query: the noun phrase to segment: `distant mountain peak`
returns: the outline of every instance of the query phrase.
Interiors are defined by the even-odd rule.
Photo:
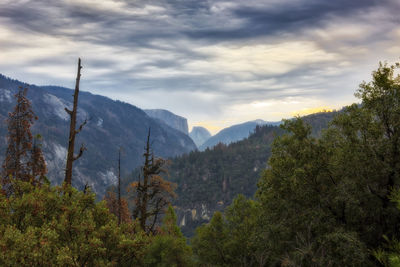
[[[189,135],[192,139],[196,145],[198,147],[199,147],[211,137],[211,135],[209,131],[205,128],[200,126],[194,126],[189,134]]]
[[[209,138],[206,142],[199,146],[200,151],[204,150],[207,148],[211,148],[219,143],[228,144],[245,139],[253,132],[257,125],[268,125],[277,126],[281,124],[281,122],[271,122],[265,121],[261,119],[257,119],[255,120],[246,122],[239,124],[233,125],[227,128],[225,128],[220,131],[215,135]]]
[[[181,116],[175,114],[167,110],[163,109],[144,109],[145,113],[149,116],[156,119],[160,120],[169,126],[173,128],[182,132],[187,135],[189,134],[188,130],[188,126],[187,119]]]
[[[258,124],[262,124],[261,125],[268,123],[267,122],[261,119],[258,119],[251,121],[254,122]]]

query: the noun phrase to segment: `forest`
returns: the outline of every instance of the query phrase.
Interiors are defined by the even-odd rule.
[[[392,65],[381,63],[369,82],[362,82],[354,95],[361,101],[332,114],[333,118],[328,125],[317,129],[311,127],[311,122],[298,117],[285,121],[277,132],[266,128],[256,130],[255,135],[267,132],[261,139],[267,144],[261,149],[249,138],[246,144],[254,151],[253,155],[241,157],[241,147],[233,143],[230,148],[221,144],[216,147],[220,156],[207,157],[211,151],[195,152],[187,156],[193,160],[204,157],[204,169],[219,160],[252,161],[268,156],[268,162],[260,162],[261,171],[249,174],[234,168],[239,163],[233,163],[231,170],[219,170],[219,181],[224,184],[225,173],[234,172],[236,185],[230,195],[213,196],[213,187],[203,188],[201,170],[185,170],[185,166],[176,165],[169,178],[163,174],[168,172],[169,160],[157,157],[151,147],[151,129],[149,129],[143,156],[143,164],[130,183],[123,183],[123,189],[119,178],[114,191],[109,191],[101,202],[88,186],[81,191],[72,186],[74,162],[85,155],[85,145],[75,150],[75,136],[85,129],[86,120],[78,126],[76,120],[81,66],[79,60],[73,109],[65,109],[70,118],[69,144],[64,184],[51,185],[47,176],[47,166],[41,150],[41,136],[32,134],[30,129],[37,118],[26,95],[28,89],[22,87],[15,96],[16,106],[8,118],[7,148],[1,174],[0,213],[0,266],[400,266],[400,86],[399,63]],[[184,194],[185,189],[194,191],[192,197],[202,197],[209,200],[231,202],[222,210],[215,212],[210,220],[197,227],[193,237],[186,239],[178,225],[173,204],[177,194]],[[241,191],[249,181],[258,180],[254,196],[248,191]],[[227,150],[233,154],[229,157],[224,157]],[[270,156],[265,150],[271,146]],[[181,201],[193,201],[184,197]],[[121,190],[128,192],[121,195]]]

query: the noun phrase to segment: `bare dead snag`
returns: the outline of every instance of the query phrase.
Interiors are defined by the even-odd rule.
[[[65,176],[65,181],[64,179],[65,184],[70,185],[72,184],[72,174],[73,162],[81,157],[83,153],[86,149],[83,143],[81,146],[78,155],[74,156],[74,152],[75,138],[76,134],[78,134],[86,124],[88,120],[85,120],[76,130],[76,126],[77,108],[78,104],[79,86],[82,66],[81,65],[81,60],[79,57],[78,61],[78,65],[76,82],[74,94],[73,108],[72,111],[65,107],[65,111],[69,114],[70,118],[70,128],[69,137],[68,150],[66,167]]]
[[[119,150],[118,165],[118,224],[121,224],[121,207],[122,205],[121,200],[121,165],[120,167],[121,159],[121,148],[122,150],[121,146]]]
[[[166,207],[170,204],[172,199],[176,197],[175,191],[176,184],[170,182],[163,179],[162,174],[167,174],[167,170],[164,168],[167,163],[164,159],[155,157],[151,148],[150,137],[150,128],[147,137],[146,145],[144,155],[144,164],[141,169],[141,174],[138,178],[138,181],[130,184],[130,190],[132,190],[134,195],[134,201],[133,218],[138,219],[140,227],[148,234],[156,232],[156,224],[160,216],[165,213]],[[144,179],[140,179],[142,175]]]

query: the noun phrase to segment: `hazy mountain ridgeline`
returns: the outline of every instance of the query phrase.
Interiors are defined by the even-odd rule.
[[[210,219],[216,210],[222,210],[229,205],[237,194],[243,194],[247,197],[252,197],[257,189],[257,183],[262,172],[267,166],[267,162],[271,152],[271,145],[275,137],[285,133],[279,126],[265,125],[257,126],[248,138],[226,145],[221,143],[210,149],[208,148],[204,151],[193,151],[188,154],[173,158],[169,167],[169,180],[177,183],[177,198],[174,203],[177,207],[178,222],[186,236],[191,236],[195,228]],[[304,121],[312,126],[314,135],[318,136],[331,120],[337,112],[327,112],[314,114],[303,117]],[[125,188],[137,177],[138,169],[131,176],[122,180],[122,187]]]
[[[73,185],[78,188],[82,188],[86,182],[91,185],[99,197],[103,196],[106,187],[115,182],[116,176],[117,157],[119,146],[123,147],[122,171],[128,172],[142,163],[142,156],[148,129],[151,128],[154,152],[159,156],[166,157],[176,156],[193,150],[197,147],[187,135],[160,122],[147,116],[144,111],[132,105],[86,92],[80,92],[79,97],[78,122],[88,119],[87,124],[77,138],[76,143],[77,148],[83,142],[88,149],[74,167]],[[44,153],[49,170],[48,177],[53,183],[59,183],[63,181],[65,164],[69,119],[64,109],[66,106],[71,109],[73,90],[61,87],[51,86],[41,86],[29,85],[0,75],[0,120],[4,123],[0,123],[0,161],[3,161],[6,144],[7,125],[5,121],[8,115],[15,105],[14,95],[19,86],[28,87],[28,97],[32,103],[33,109],[38,118],[33,127],[33,134],[41,134]]]
[[[175,114],[167,110],[161,109],[145,109],[146,114],[151,117],[159,120],[171,127],[184,133],[187,135],[189,134],[188,130],[188,126],[187,119],[181,116]]]
[[[259,119],[257,120],[251,121],[231,126],[224,129],[219,132],[215,135],[211,137],[201,145],[199,147],[200,152],[207,148],[211,148],[219,143],[229,144],[246,138],[253,132],[257,125],[271,125],[276,126],[280,124],[280,122],[267,122],[263,120]]]
[[[208,140],[211,136],[210,132],[205,128],[200,126],[194,126],[192,130],[189,134],[189,135],[198,147],[200,147],[204,142]]]

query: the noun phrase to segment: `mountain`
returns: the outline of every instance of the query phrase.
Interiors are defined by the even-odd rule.
[[[189,134],[189,135],[192,139],[196,145],[198,147],[199,147],[212,136],[211,135],[210,133],[206,128],[198,126],[194,126],[192,130]]]
[[[74,163],[73,185],[78,188],[82,188],[87,182],[100,198],[108,186],[116,181],[116,173],[118,149],[122,147],[123,153],[121,168],[124,174],[130,172],[142,163],[142,156],[148,129],[151,128],[151,137],[155,154],[162,157],[171,157],[187,153],[197,148],[189,136],[150,117],[142,110],[132,105],[119,101],[114,101],[108,98],[82,91],[79,96],[78,123],[88,119],[88,123],[77,136],[76,143],[76,150],[79,150],[80,143],[84,143],[87,148],[82,157]],[[33,124],[32,133],[42,135],[42,145],[49,171],[48,177],[52,183],[60,184],[63,180],[68,141],[69,123],[69,118],[63,107],[72,108],[73,90],[55,86],[41,86],[29,85],[0,75],[0,120],[4,122],[8,116],[8,112],[12,111],[15,104],[14,96],[19,86],[28,87],[28,97],[31,101],[34,112],[40,118]],[[0,161],[3,162],[6,148],[7,123],[0,123]]]
[[[280,124],[280,122],[267,122],[260,119],[251,121],[231,126],[222,130],[215,135],[209,138],[206,142],[199,146],[199,150],[202,151],[207,148],[211,148],[219,143],[227,144],[247,138],[254,130],[257,125],[275,125],[275,126]]]
[[[284,131],[280,127],[266,124],[262,126],[258,124],[250,136],[240,141],[234,142],[228,145],[220,143],[213,147],[204,151],[195,151],[171,159],[171,164],[168,168],[169,176],[165,178],[178,184],[176,192],[178,196],[174,203],[177,208],[178,221],[184,234],[188,236],[193,235],[195,228],[210,219],[215,211],[224,210],[238,194],[243,194],[247,197],[252,197],[256,190],[259,177],[266,167],[271,151],[271,145],[276,136],[282,135]],[[303,117],[304,121],[312,126],[312,134],[317,137],[338,112],[324,112],[310,115]],[[134,175],[122,179],[122,188],[126,188],[128,184],[134,181],[138,170],[135,170]]]
[[[175,114],[167,110],[159,109],[145,109],[146,114],[151,117],[155,119],[157,119],[163,122],[169,126],[173,128],[182,132],[187,135],[189,134],[188,130],[188,126],[187,119],[178,115]]]

